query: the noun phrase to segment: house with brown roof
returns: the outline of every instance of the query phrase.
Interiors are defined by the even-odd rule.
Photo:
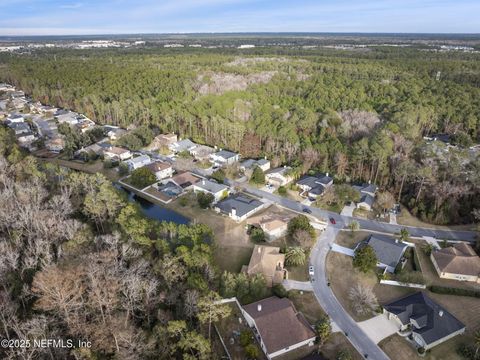
[[[187,172],[178,173],[178,174],[172,177],[171,182],[180,187],[183,189],[187,189],[191,187],[193,185],[201,181],[201,178],[196,176],[191,173],[187,171]]]
[[[113,146],[104,150],[104,155],[106,159],[121,161],[127,160],[133,156],[131,152],[129,150],[118,147]]]
[[[247,225],[262,229],[265,235],[266,241],[270,242],[275,240],[281,237],[286,235],[288,226],[288,222],[291,217],[285,216],[281,216],[274,214],[269,214],[265,215],[261,215],[253,217],[247,219]]]
[[[440,278],[462,281],[480,282],[480,259],[471,246],[463,242],[460,242],[451,247],[444,248],[431,253],[431,260]]]
[[[173,174],[173,169],[172,167],[169,163],[158,161],[146,165],[147,170],[148,169],[156,176],[157,180],[161,180],[172,176]]]
[[[304,346],[313,346],[315,341],[316,335],[311,326],[302,314],[298,312],[290,300],[286,298],[279,298],[274,296],[243,306],[242,312],[249,326],[253,328],[254,333],[258,340],[267,358],[271,359]]]
[[[272,287],[273,285],[282,283],[283,279],[287,277],[287,271],[284,267],[285,255],[280,253],[280,248],[260,245],[255,245],[248,267],[246,265],[241,269],[250,276],[258,274],[262,274],[266,281],[268,287]]]

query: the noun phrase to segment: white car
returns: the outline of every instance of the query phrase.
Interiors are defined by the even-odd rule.
[[[309,274],[310,276],[314,276],[314,267],[313,266],[309,266]]]

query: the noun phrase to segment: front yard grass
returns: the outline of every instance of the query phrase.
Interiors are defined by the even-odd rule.
[[[353,249],[357,244],[363,240],[365,240],[371,233],[364,231],[355,231],[353,232],[349,230],[344,230],[339,232],[335,240],[335,244],[336,243],[339,245]]]

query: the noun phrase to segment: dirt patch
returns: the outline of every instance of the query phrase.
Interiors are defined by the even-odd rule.
[[[363,359],[363,358],[352,345],[346,337],[341,333],[333,333],[330,337],[326,343],[321,347],[320,353],[327,359],[336,359],[338,354],[341,350],[346,351],[351,355],[352,360],[359,360]]]
[[[199,75],[197,79],[196,90],[202,95],[212,94],[219,95],[229,91],[243,91],[253,84],[265,84],[269,82],[277,72],[275,71],[265,71],[261,72],[245,75],[240,75],[225,73],[214,73],[212,72]]]

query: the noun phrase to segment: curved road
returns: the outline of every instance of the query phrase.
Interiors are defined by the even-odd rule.
[[[325,231],[319,236],[316,243],[311,252],[310,262],[313,266],[315,275],[312,284],[313,290],[318,302],[332,320],[346,334],[348,334],[348,339],[361,355],[368,354],[368,358],[378,360],[389,360],[388,357],[374,341],[372,341],[343,308],[327,284],[326,263],[326,257],[335,238],[342,225],[335,226],[329,225]]]

